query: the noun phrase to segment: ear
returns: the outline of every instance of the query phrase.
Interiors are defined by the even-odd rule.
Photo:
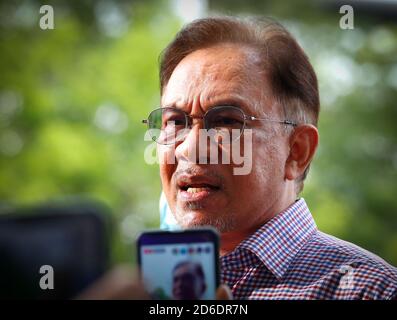
[[[310,163],[314,155],[318,145],[319,137],[317,128],[314,125],[308,124],[297,126],[291,135],[289,141],[290,150],[289,155],[286,161],[285,168],[285,179],[290,180],[295,180],[301,176]]]

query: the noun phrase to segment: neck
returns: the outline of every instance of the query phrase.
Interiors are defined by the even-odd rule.
[[[220,256],[226,255],[227,254],[233,251],[238,245],[238,244],[251,235],[258,229],[256,227],[255,230],[248,230],[222,233],[220,237]]]
[[[260,215],[261,218],[256,221],[253,225],[245,229],[222,233],[220,237],[220,256],[223,256],[233,251],[242,241],[250,236],[256,232],[259,228],[270,220],[274,217],[279,213],[283,211],[293,204],[296,198],[296,194],[289,194],[289,196],[284,198],[283,200],[278,203],[273,205],[265,214]]]

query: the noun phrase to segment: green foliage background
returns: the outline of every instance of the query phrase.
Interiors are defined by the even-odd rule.
[[[140,121],[159,104],[158,79],[158,55],[181,26],[183,21],[175,13],[177,1],[45,1],[55,9],[55,29],[43,31],[39,27],[39,9],[43,2],[32,1],[0,1],[0,204],[3,209],[51,201],[72,201],[78,198],[92,199],[104,203],[110,208],[117,226],[113,248],[114,261],[127,261],[133,259],[133,243],[136,235],[141,229],[158,227],[158,201],[161,189],[157,166],[144,163],[143,152],[148,143],[143,140],[145,128]],[[249,14],[272,16],[281,20],[298,39],[308,54],[318,74],[322,104],[319,128],[321,136],[320,148],[312,166],[303,194],[310,206],[320,229],[369,249],[397,266],[397,125],[397,32],[395,24],[379,21],[367,16],[355,16],[355,30],[339,29],[339,9],[325,10],[306,1],[208,1],[208,13]]]

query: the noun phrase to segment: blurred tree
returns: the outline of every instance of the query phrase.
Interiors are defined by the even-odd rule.
[[[3,206],[10,204],[20,205],[60,198],[87,197],[98,199],[111,207],[122,228],[124,240],[128,243],[134,240],[137,232],[148,226],[155,227],[158,223],[158,200],[160,192],[160,185],[157,166],[148,166],[143,160],[143,151],[147,143],[142,140],[145,129],[140,120],[159,104],[157,57],[181,24],[171,15],[168,4],[161,1],[138,2],[84,1],[50,1],[55,10],[55,29],[43,31],[38,26],[40,1],[2,1],[0,5],[1,19],[0,38],[0,198]],[[130,258],[132,254],[131,250],[119,243],[115,260]]]

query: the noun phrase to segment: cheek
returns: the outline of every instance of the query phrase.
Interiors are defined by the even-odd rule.
[[[254,141],[254,146],[252,153],[252,173],[246,177],[251,188],[262,189],[262,190],[274,188],[277,184],[281,184],[284,176],[285,160],[285,155],[282,146],[283,141],[278,141],[274,139],[271,141]]]
[[[172,166],[164,164],[160,164],[160,176],[162,183],[164,189],[168,187],[170,185],[172,177],[173,169],[172,171]]]
[[[167,193],[171,187],[172,178],[174,171],[175,173],[176,167],[174,153],[173,148],[166,146],[159,146],[157,150],[159,159],[160,176],[162,183],[164,191]]]

